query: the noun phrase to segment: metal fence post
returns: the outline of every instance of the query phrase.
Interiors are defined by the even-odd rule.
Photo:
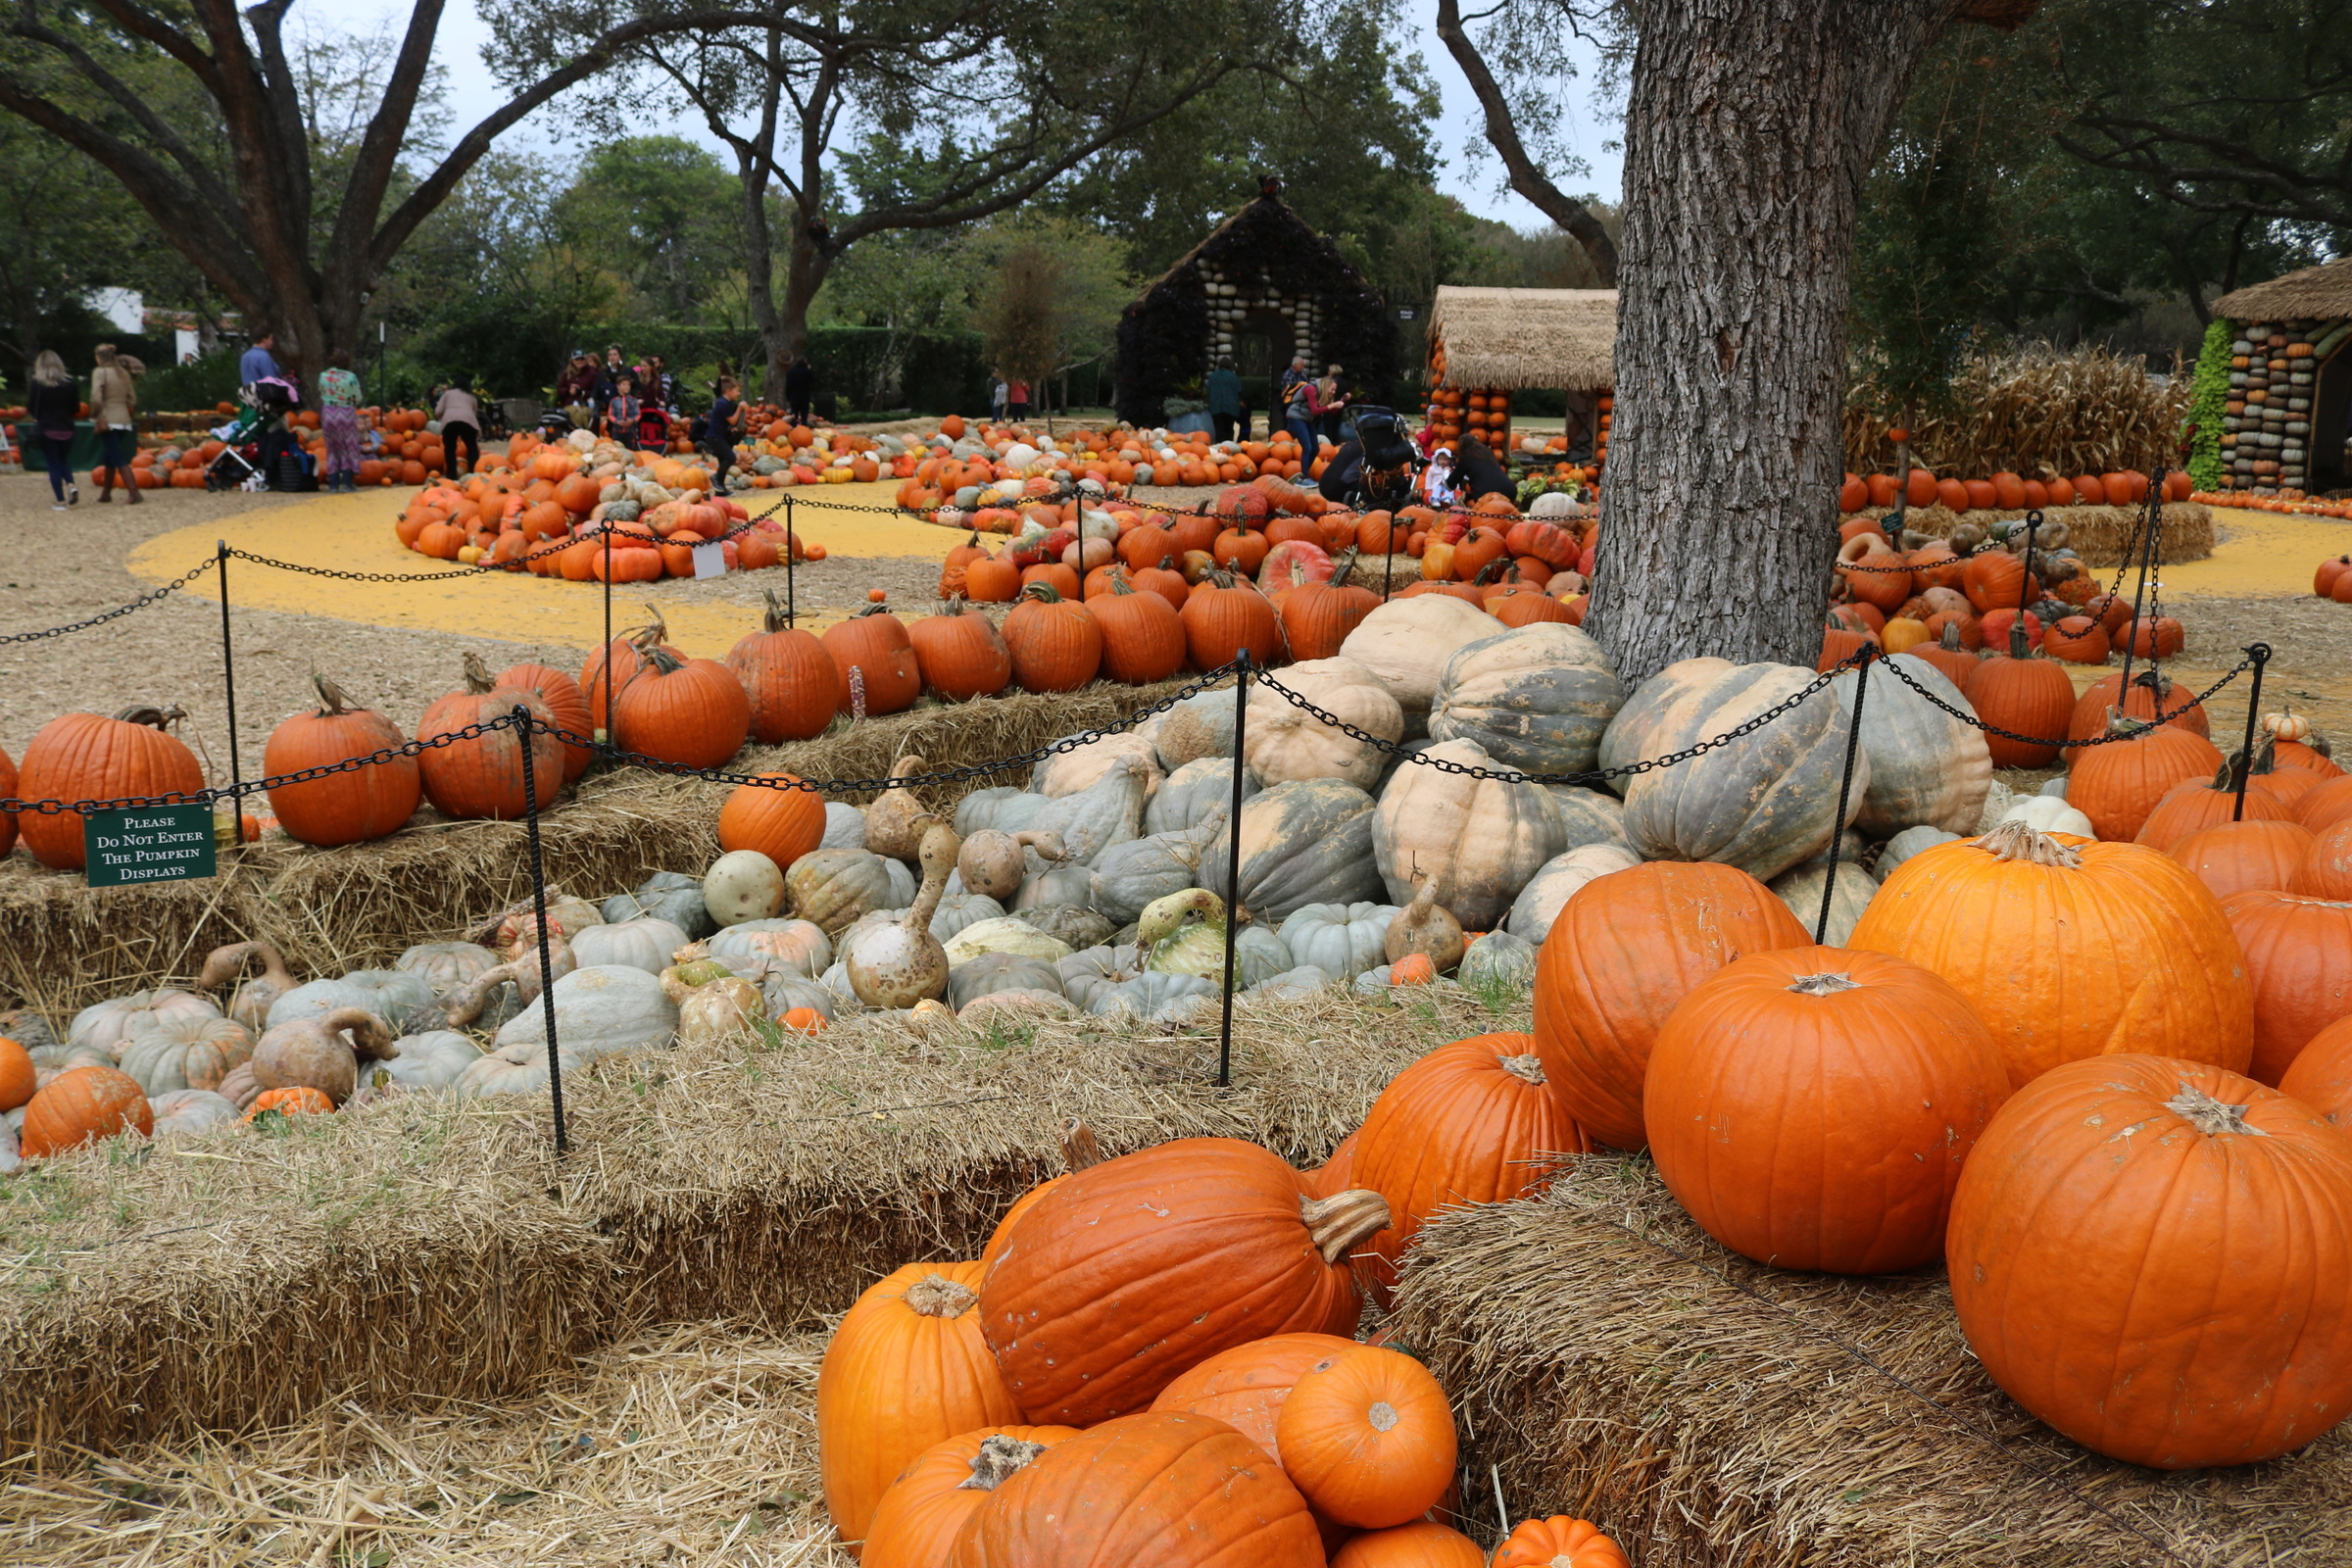
[[[1828,858],[1823,898],[1814,935],[1816,946],[1826,945],[1826,934],[1832,908],[1854,770],[1854,762],[1859,747],[1863,706],[1870,664],[1873,661],[1875,645],[1867,642],[1856,653],[1856,682],[1852,700],[1848,741]]]
[[[796,587],[795,580],[797,549],[794,520],[794,498],[788,493],[783,502],[786,524],[785,564],[787,570],[787,594],[786,618],[788,627],[796,625]]]
[[[231,843],[242,844],[241,795],[233,792],[241,780],[241,760],[238,741],[228,581],[229,548],[223,539],[217,542],[217,574],[219,578],[225,703],[230,770],[232,816],[235,820]]]
[[[520,750],[526,809],[526,828],[542,992],[542,1002],[556,1151],[560,1157],[569,1152],[564,1103],[547,905],[532,742],[535,723],[527,706],[519,704],[511,710]]]
[[[612,680],[612,540],[611,523],[607,521],[602,524],[603,539],[604,694],[604,712],[601,725],[595,729],[595,739],[608,744],[612,739],[614,699]]]
[[[1225,944],[1218,1088],[1230,1086],[1232,1002],[1236,975],[1236,953],[1240,913],[1239,875],[1245,763],[1244,760],[1247,693],[1254,675],[1250,656],[1246,647],[1237,658],[1238,676],[1235,691],[1235,734],[1232,758],[1233,781],[1229,816],[1229,867],[1225,894],[1227,934]]]
[[[2253,769],[2254,755],[2253,750],[2260,711],[2260,697],[2265,667],[2272,651],[2269,645],[2257,642],[2244,650],[2253,662],[2253,668],[2243,745],[2238,762],[2231,821],[2242,821],[2246,795]]]

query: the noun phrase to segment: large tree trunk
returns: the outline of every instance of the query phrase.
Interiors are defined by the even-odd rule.
[[[1626,222],[1615,364],[1616,391],[1592,627],[1629,684],[1681,658],[1702,655],[1811,665],[1819,653],[1836,545],[1851,244],[1860,189],[1923,51],[1955,8],[1948,0],[1650,0],[1644,7],[1631,86],[1625,170]]]

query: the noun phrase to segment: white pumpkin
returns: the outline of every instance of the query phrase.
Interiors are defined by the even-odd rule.
[[[844,803],[832,802],[825,805],[825,824],[819,847],[825,849],[844,848],[864,849],[865,817],[860,808]]]
[[[1573,894],[1595,878],[1639,865],[1642,860],[1628,849],[1610,842],[1579,845],[1545,862],[1520,889],[1502,928],[1524,941],[1541,946],[1564,905]]]
[[[1342,643],[1340,654],[1369,668],[1397,702],[1407,720],[1407,734],[1420,733],[1450,659],[1460,648],[1495,635],[1498,624],[1486,611],[1451,595],[1436,593],[1392,600],[1374,609]]]
[[[1306,1000],[1331,983],[1333,978],[1315,965],[1301,965],[1264,978],[1247,988],[1245,996],[1266,1002],[1290,1002]]]
[[[1455,972],[1455,979],[1466,988],[1485,996],[1519,997],[1532,992],[1537,968],[1537,946],[1505,930],[1490,931],[1469,945]]]
[[[2037,794],[2015,799],[2001,816],[2000,821],[2022,821],[2043,833],[2059,833],[2096,839],[2097,835],[2088,816],[2059,797]]]
[[[1176,769],[1147,804],[1142,827],[1146,835],[1199,828],[1221,828],[1229,817],[1233,792],[1233,775],[1230,756],[1198,759]],[[1243,766],[1243,796],[1245,804],[1260,787],[1250,766]]]
[[[1173,773],[1199,759],[1230,757],[1233,749],[1235,709],[1234,692],[1227,688],[1186,699],[1164,713],[1156,714],[1140,725],[1134,733],[1152,744],[1163,767]]]
[[[687,944],[686,932],[669,920],[652,916],[643,916],[627,921],[591,926],[569,938],[576,966],[623,965],[658,974],[673,962],[672,955]]]
[[[757,960],[765,960],[770,972],[778,968],[806,977],[820,975],[833,961],[833,945],[822,928],[809,921],[792,917],[741,923],[720,932],[705,945],[709,956],[735,969]]]
[[[557,1035],[564,1056],[576,1054],[584,1060],[612,1053],[666,1042],[677,1026],[677,1010],[653,973],[627,966],[583,966],[560,978],[554,988]],[[526,1009],[498,1030],[493,1056],[513,1046],[543,1046],[546,1038],[545,1007],[537,1004]]]
[[[1055,962],[1071,954],[1069,946],[1044,933],[1024,920],[1009,916],[998,919],[984,920],[964,928],[943,946],[951,967],[991,953],[1014,954]]]
[[[737,850],[720,856],[707,871],[703,885],[704,903],[712,919],[722,928],[749,921],[774,918],[784,907],[786,892],[783,872],[770,858],[755,850]]]
[[[363,1089],[396,1087],[413,1092],[451,1088],[466,1069],[485,1054],[469,1037],[453,1031],[437,1030],[400,1038],[395,1043],[397,1054],[391,1060],[373,1063],[360,1074]]]
[[[394,968],[421,976],[437,999],[457,990],[505,960],[485,947],[469,942],[438,942],[413,945],[395,960]]]
[[[1869,783],[1853,825],[1872,838],[1886,839],[1909,827],[1925,825],[1955,833],[1972,828],[1980,816],[1993,771],[1984,736],[1971,724],[1939,708],[1905,681],[1904,676],[1961,713],[1975,713],[1967,699],[1939,668],[1907,652],[1886,659],[1887,669],[1871,671],[1862,710],[1861,740],[1870,760]],[[1840,723],[1849,729],[1857,672],[1848,670],[1833,678],[1841,710]]]
[[[1269,694],[1250,710],[1245,736],[1245,760],[1250,770],[1266,785],[1304,779],[1337,778],[1368,790],[1380,776],[1389,755],[1283,699]],[[1353,659],[1340,657],[1301,662],[1267,675],[1265,685],[1279,685],[1346,722],[1395,745],[1404,733],[1404,712],[1377,675]]]
[[[287,993],[271,1004],[267,1021],[271,1031],[298,1019],[322,1017],[340,1009],[359,1008],[378,1015],[398,1033],[413,1013],[431,1008],[436,997],[422,974],[396,970],[359,970],[339,977],[310,982]],[[536,948],[528,950],[535,959]]]
[[[172,1017],[194,1018],[221,1016],[220,1009],[207,998],[188,991],[161,987],[102,1002],[80,1010],[72,1021],[65,1040],[67,1045],[89,1047],[104,1052],[110,1060],[119,1059],[124,1043],[151,1024]]]
[[[1385,941],[1389,925],[1399,911],[1394,905],[1360,902],[1345,906],[1329,904],[1308,905],[1296,910],[1281,923],[1279,935],[1298,963],[1311,965],[1343,981],[1385,962]]]
[[[1090,787],[1047,804],[1027,824],[1030,831],[1058,833],[1070,864],[1091,866],[1097,856],[1113,845],[1141,836],[1142,813],[1153,773],[1135,756],[1116,757]]]
[[[1823,945],[1842,949],[1876,891],[1879,881],[1851,860],[1839,858],[1835,891],[1830,894],[1829,919],[1822,938]],[[1813,932],[1822,915],[1826,860],[1816,859],[1788,870],[1767,885],[1808,933]]]
[[[460,1097],[472,1098],[502,1094],[545,1093],[550,1079],[545,1042],[535,1040],[501,1047],[465,1067],[451,1087]],[[586,1064],[567,1045],[557,1053],[559,1065],[567,1079],[574,1078]]]
[[[1939,844],[1956,841],[1959,835],[1930,826],[1918,826],[1898,832],[1883,846],[1873,873],[1876,879],[1883,883],[1894,868],[1913,856]]]
[[[178,1089],[149,1097],[154,1123],[152,1136],[158,1141],[199,1133],[211,1127],[235,1124],[239,1114],[235,1104],[216,1092],[199,1089]]]
[[[1420,875],[1435,879],[1435,901],[1470,930],[1493,929],[1526,882],[1563,848],[1559,814],[1543,785],[1476,779],[1416,763],[1400,767],[1382,794],[1373,825],[1375,858],[1393,904],[1410,904]],[[1494,761],[1474,741],[1454,740],[1432,746],[1425,755],[1471,767],[1492,767]]]
[[[1144,767],[1148,794],[1156,790],[1166,775],[1157,753],[1150,740],[1133,732],[1106,735],[1070,751],[1052,754],[1034,767],[1029,788],[1049,799],[1059,799],[1093,787],[1120,757],[1134,757]]]

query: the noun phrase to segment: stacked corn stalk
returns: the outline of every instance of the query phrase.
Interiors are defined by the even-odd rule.
[[[1984,477],[2007,470],[2031,479],[2172,466],[2191,384],[2178,364],[2168,383],[2150,377],[2143,356],[2123,357],[2094,346],[2064,353],[2043,346],[2014,355],[1972,359],[1953,380],[1948,405],[1939,412],[1922,412],[1911,426],[1912,462],[1945,476]],[[1851,378],[1842,420],[1846,467],[1857,474],[1890,470],[1897,458],[1888,430],[1902,415],[1863,368]]]

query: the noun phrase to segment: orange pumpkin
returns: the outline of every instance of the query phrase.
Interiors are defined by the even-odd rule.
[[[1331,1568],[1485,1568],[1485,1556],[1473,1541],[1445,1525],[1425,1520],[1353,1536],[1330,1558]]]
[[[950,701],[962,702],[1003,692],[1013,676],[1010,651],[995,625],[984,615],[967,613],[963,596],[949,597],[939,613],[916,620],[907,630],[925,685]]]
[[[816,636],[793,626],[773,589],[767,591],[761,630],[744,636],[729,653],[724,663],[744,689],[749,707],[749,734],[762,744],[810,739],[826,731],[842,705],[842,671]]]
[[[731,791],[718,815],[717,836],[722,851],[753,850],[764,855],[780,868],[789,868],[795,860],[820,847],[826,816],[823,800],[815,791],[798,787],[803,781],[795,774],[779,771],[760,774],[758,778],[777,781],[777,785],[746,782]]]
[[[2124,730],[2110,730],[2130,737],[2077,750],[2069,773],[2067,803],[2087,816],[2102,841],[2131,841],[2137,837],[2169,791],[2184,782],[2198,784],[2224,767],[2221,754],[2208,740],[2172,727],[2150,728],[2133,720],[2121,720]],[[2181,820],[2191,819],[2195,810],[2194,803],[2181,810]],[[2291,814],[2280,808],[2274,813],[2282,818]]]
[[[422,798],[417,760],[402,756],[385,762],[270,790],[270,808],[291,838],[314,846],[332,847],[381,838],[405,826]],[[278,777],[402,747],[404,738],[392,722],[379,713],[353,706],[332,680],[314,671],[313,682],[322,706],[281,721],[270,733],[262,763],[265,775]]]
[[[1450,1407],[1435,1377],[1418,1360],[1387,1348],[1360,1346],[1328,1354],[1302,1372],[1282,1404],[1275,1426],[1284,1470],[1318,1515],[1345,1525],[1373,1530],[1400,1525],[1425,1513],[1443,1497],[1453,1477],[1457,1441]]]
[[[741,750],[750,730],[750,702],[743,683],[726,667],[710,660],[681,660],[656,646],[646,651],[646,662],[620,690],[614,708],[613,743],[619,748],[686,767],[710,768],[729,760]]]
[[[195,755],[166,727],[178,713],[133,707],[111,718],[89,713],[68,713],[46,723],[27,746],[17,773],[16,798],[32,801],[177,800],[204,787],[203,771]],[[44,865],[63,870],[84,870],[84,817],[70,808],[52,814],[26,810],[16,821],[27,851]]]
[[[2166,852],[2193,873],[2217,899],[2226,901],[2238,893],[2286,890],[2315,836],[2295,822],[2254,818],[2240,821],[2223,820],[2180,837]]]
[[[335,1113],[335,1102],[324,1092],[306,1084],[263,1091],[241,1116],[241,1121],[251,1123],[267,1111],[286,1116]]]
[[[1080,1435],[1075,1427],[1008,1425],[985,1427],[948,1439],[919,1453],[895,1480],[874,1510],[857,1556],[863,1568],[940,1568],[965,1523],[995,1490],[1053,1446]]]
[[[552,805],[564,782],[564,758],[562,743],[535,726],[526,738],[533,769],[533,790],[525,792],[523,775],[524,736],[511,726],[429,749],[419,754],[420,778],[425,796],[445,815],[457,818],[510,819]],[[511,716],[520,707],[537,723],[553,723],[553,714],[544,702],[531,691],[497,688],[477,657],[466,660],[464,688],[435,701],[419,718],[416,740],[429,741]]]
[[[1524,1521],[1514,1528],[1495,1553],[1492,1568],[1629,1568],[1623,1549],[1586,1520],[1561,1515]]]
[[[1011,658],[1013,678],[1026,691],[1036,693],[1071,691],[1095,679],[1104,655],[1102,624],[1089,607],[1069,601],[1049,585],[1039,584],[1022,589],[1019,604],[1005,616],[1001,632]]]
[[[1306,1332],[1275,1335],[1235,1347],[1178,1375],[1152,1401],[1152,1410],[1187,1412],[1209,1416],[1228,1423],[1281,1463],[1277,1425],[1281,1408],[1298,1378],[1317,1363],[1355,1348],[1354,1341],[1324,1333]]]
[[[83,1144],[129,1130],[151,1136],[154,1123],[148,1099],[136,1081],[115,1068],[90,1064],[62,1072],[31,1097],[24,1109],[20,1148],[25,1158],[44,1157],[64,1153]]]
[[[2277,1087],[2297,1056],[2324,1028],[2352,1015],[2352,904],[2272,891],[2252,891],[2230,897],[2221,906],[2241,950],[2254,1001],[2254,1049],[2248,1076]]]
[[[1184,665],[1188,648],[1186,623],[1166,599],[1155,593],[1139,593],[1128,583],[1113,583],[1110,592],[1088,606],[1100,626],[1102,675],[1125,684],[1144,684],[1168,678]]]
[[[842,680],[840,711],[876,715],[901,711],[912,706],[923,690],[920,667],[905,626],[879,603],[869,603],[849,618],[825,630],[819,641],[835,662]]]

